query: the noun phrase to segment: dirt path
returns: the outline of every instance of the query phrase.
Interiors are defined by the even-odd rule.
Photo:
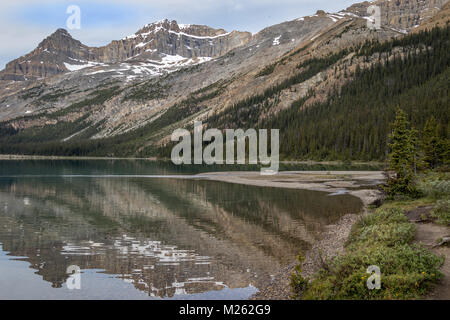
[[[437,242],[437,240],[443,237],[450,235],[450,228],[443,226],[437,225],[433,223],[416,223],[417,228],[416,235],[416,241],[422,242],[426,246],[434,253],[438,255],[444,255],[445,261],[441,271],[444,275],[444,277],[441,281],[436,287],[425,299],[440,300],[450,300],[450,247],[444,246],[432,248]]]
[[[416,223],[416,230],[415,241],[421,243],[434,253],[438,255],[442,255],[446,258],[443,267],[442,265],[441,272],[443,273],[444,277],[431,293],[425,297],[425,299],[432,300],[450,300],[450,247],[446,246],[434,247],[439,239],[450,235],[450,228],[442,225],[438,225],[432,222],[428,222],[424,223],[420,222],[416,222],[422,216],[428,216],[431,209],[431,207],[421,207],[407,213],[408,218]]]

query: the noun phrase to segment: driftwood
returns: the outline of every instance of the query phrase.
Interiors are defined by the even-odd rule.
[[[442,240],[443,241],[441,241],[437,244],[433,246],[433,248],[436,247],[441,246],[445,244],[450,243],[450,236],[446,236],[448,237],[443,237]]]

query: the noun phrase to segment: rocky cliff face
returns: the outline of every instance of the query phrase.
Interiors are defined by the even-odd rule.
[[[231,50],[248,42],[251,38],[251,33],[234,31],[229,33],[222,29],[214,29],[207,26],[193,25],[178,25],[176,21],[165,20],[147,25],[134,34],[118,41],[113,41],[105,47],[89,47],[84,45],[79,41],[72,38],[66,30],[60,29],[41,42],[37,48],[26,55],[8,63],[4,70],[0,72],[0,80],[33,80],[97,65],[113,64],[128,61],[158,61],[167,56],[175,56],[175,59],[186,58],[212,58],[221,56]]]
[[[157,59],[157,54],[163,54],[188,58],[205,57],[217,57],[222,55],[233,49],[246,43],[251,39],[251,34],[247,32],[241,32],[235,31],[228,33],[222,29],[214,29],[207,26],[195,25],[178,25],[176,21],[169,21],[168,19],[147,25],[134,34],[118,41],[114,41],[105,47],[95,49],[96,55],[100,61],[110,63],[115,63],[129,59]]]
[[[412,28],[421,24],[423,20],[427,20],[439,12],[442,7],[449,1],[447,0],[377,0],[375,1],[367,1],[350,6],[346,11],[350,12],[362,17],[366,17],[370,15],[367,12],[368,7],[372,5],[376,5],[380,7],[381,11],[381,25],[387,27],[391,27],[403,32],[407,32]]]
[[[41,42],[35,50],[19,58],[8,63],[3,71],[0,72],[0,79],[5,80],[30,80],[50,76],[68,71],[64,63],[73,63],[79,61],[89,60],[91,57],[88,47],[82,44],[80,41],[73,39],[67,31],[63,29],[59,29]]]

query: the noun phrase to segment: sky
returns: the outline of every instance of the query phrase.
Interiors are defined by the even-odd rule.
[[[179,23],[208,25],[215,28],[222,28],[228,31],[237,30],[256,33],[264,28],[278,23],[313,14],[318,10],[324,10],[328,12],[337,12],[359,1],[355,0],[67,0],[0,0],[0,69],[3,69],[6,63],[31,51],[46,37],[52,33],[58,28],[65,28],[76,39],[89,46],[100,46],[108,44],[112,40],[117,40],[134,33],[146,24],[164,19],[175,20]],[[71,4],[80,7],[80,29],[69,29],[66,22],[71,14],[66,11]]]

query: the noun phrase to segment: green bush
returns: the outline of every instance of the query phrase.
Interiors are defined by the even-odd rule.
[[[399,244],[403,244],[408,243],[414,239],[415,227],[414,225],[408,222],[403,223],[378,224],[366,227],[355,232],[354,237],[356,243],[349,246],[357,246],[361,242],[365,242],[369,241],[373,243],[381,243],[387,246],[393,246]]]
[[[291,280],[290,284],[293,292],[292,299],[296,299],[300,298],[300,295],[303,290],[307,287],[307,280],[301,275],[302,269],[301,270],[302,263],[305,259],[300,255],[297,256],[298,263],[295,267],[293,272],[291,276]]]
[[[368,242],[375,244],[378,243],[388,246],[392,246],[398,244],[403,244],[411,242],[413,240],[415,232],[415,226],[409,222],[401,210],[395,209],[388,209],[380,211],[375,214],[368,215],[360,219],[360,220],[352,229],[347,246],[352,247],[356,247],[362,244],[364,245]]]
[[[445,199],[437,201],[436,205],[433,210],[431,214],[434,218],[436,218],[438,223],[450,226],[450,199]]]
[[[399,299],[418,298],[427,292],[438,279],[442,276],[438,269],[443,262],[442,258],[436,256],[420,246],[403,244],[390,247],[383,245],[375,245],[368,247],[361,247],[357,250],[351,250],[348,254],[338,257],[330,263],[329,271],[320,273],[318,277],[312,280],[303,296],[304,299]],[[366,272],[367,266],[376,265],[381,269],[381,290],[368,290],[366,282],[370,275]],[[325,286],[333,289],[321,292],[320,288]]]
[[[450,197],[450,177],[448,173],[443,174],[431,174],[421,180],[418,184],[419,189],[424,195],[435,199],[439,199],[445,197]]]
[[[435,255],[419,245],[410,244],[414,237],[415,228],[413,224],[408,222],[402,211],[395,209],[380,209],[374,213],[363,217],[353,228],[346,247],[346,253],[331,260],[326,267],[318,272],[302,291],[301,296],[304,299],[405,299],[418,298],[427,293],[442,276],[439,269],[443,262],[443,258]],[[367,286],[367,281],[370,276],[367,272],[367,268],[373,265],[378,266],[381,271],[381,289],[369,290]]]

